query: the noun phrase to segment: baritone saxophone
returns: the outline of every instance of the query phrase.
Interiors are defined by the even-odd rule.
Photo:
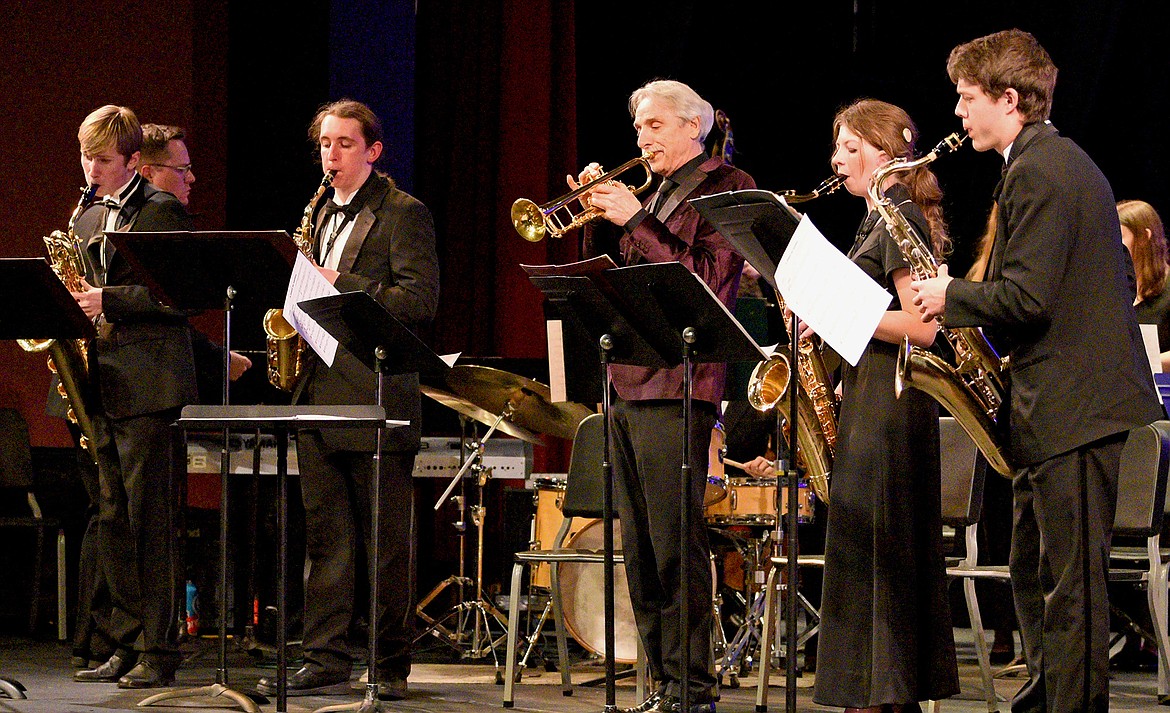
[[[263,319],[263,327],[266,334],[266,349],[268,380],[276,388],[290,392],[294,390],[300,375],[305,344],[303,339],[283,316],[283,309],[268,309]],[[313,261],[313,215],[324,194],[331,186],[335,172],[327,171],[314,195],[306,206],[300,223],[292,235],[293,240],[302,254]]]
[[[916,388],[928,394],[946,408],[969,435],[995,471],[1006,477],[1012,477],[1014,469],[996,426],[996,418],[1006,395],[1007,359],[1000,357],[978,328],[946,328],[939,319],[937,326],[954,351],[956,364],[952,365],[929,351],[910,345],[908,338],[903,338],[897,361],[894,388],[899,397],[906,387]],[[946,137],[927,154],[915,160],[896,159],[875,170],[868,188],[869,195],[909,264],[914,280],[921,280],[937,276],[939,264],[927,240],[920,236],[911,223],[884,193],[882,187],[886,179],[898,173],[908,172],[935,161],[940,155],[958,150],[967,137],[956,132]]]
[[[47,364],[50,371],[58,376],[57,392],[67,403],[67,419],[77,425],[80,432],[80,444],[96,462],[96,451],[93,428],[86,399],[89,392],[88,345],[87,339],[18,339],[18,344],[24,350],[31,353],[47,352]],[[82,212],[91,204],[97,188],[94,184],[81,188],[82,195],[69,219],[66,231],[55,230],[43,238],[47,251],[47,258],[52,270],[70,292],[81,292],[84,288],[85,263],[74,235],[75,223]]]

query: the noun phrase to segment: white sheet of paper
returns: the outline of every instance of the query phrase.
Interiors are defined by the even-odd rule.
[[[298,306],[299,302],[311,299],[339,294],[338,290],[323,276],[306,256],[298,252],[292,273],[283,308],[283,316],[291,324],[327,365],[332,366],[336,355],[337,341]]]
[[[1159,348],[1158,330],[1158,325],[1148,324],[1139,324],[1147,357],[1153,374],[1162,373],[1161,360]]]
[[[871,339],[882,316],[891,304],[890,294],[831,244],[812,223],[806,214],[801,220],[776,270],[775,281],[788,307],[812,328],[835,350],[852,365],[856,366],[866,346]]]

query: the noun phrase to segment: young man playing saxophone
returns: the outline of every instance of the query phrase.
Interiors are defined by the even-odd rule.
[[[322,274],[341,291],[365,290],[408,328],[417,329],[429,323],[437,310],[439,288],[436,243],[431,213],[421,202],[397,188],[391,178],[373,169],[383,153],[381,122],[371,109],[358,101],[343,100],[321,107],[310,129],[310,138],[319,151],[323,172],[333,172],[332,196],[314,216],[314,260]],[[360,541],[370,555],[371,487],[375,438],[373,431],[338,429],[299,430],[297,444],[306,522],[306,578],[303,650],[306,664],[287,679],[289,696],[347,692],[355,647],[364,649],[365,642],[348,643],[358,577],[355,554]],[[391,419],[409,420],[410,425],[384,432],[379,493],[379,592],[373,594],[378,605],[378,660],[372,663],[380,700],[404,699],[411,666],[414,572],[412,467],[420,442],[421,399],[417,373],[386,377],[381,401]],[[375,404],[377,377],[355,356],[339,346],[333,366],[326,365],[309,348],[293,401],[298,404]],[[261,678],[256,689],[271,696],[277,691],[275,676]]]
[[[947,327],[982,326],[1000,353],[1010,357],[1010,399],[997,418],[1016,468],[1010,568],[1014,598],[1030,678],[1013,699],[1012,711],[1107,711],[1109,702],[1107,566],[1121,452],[1128,431],[1165,416],[1154,390],[1134,312],[1134,271],[1122,242],[1113,193],[1106,178],[1083,150],[1048,123],[1057,70],[1048,54],[1030,33],[1011,29],[974,40],[953,49],[946,68],[960,95],[955,110],[978,151],[995,150],[1005,157],[1004,176],[995,192],[999,220],[983,282],[952,278],[942,265],[937,277],[912,283],[924,321],[941,318]]]
[[[75,234],[85,250],[87,289],[73,295],[86,314],[102,325],[91,347],[90,362],[100,389],[100,407],[92,413],[100,482],[98,565],[108,584],[112,606],[109,627],[117,648],[109,660],[92,669],[77,671],[75,681],[116,682],[122,688],[147,688],[170,684],[180,663],[177,635],[176,589],[180,574],[174,515],[178,492],[172,476],[170,427],[183,405],[197,401],[191,332],[186,314],[160,304],[105,234],[116,230],[161,231],[191,229],[190,218],[175,196],[155,188],[137,174],[143,132],[132,110],[109,104],[89,114],[79,129],[82,168],[100,198],[77,221]]]

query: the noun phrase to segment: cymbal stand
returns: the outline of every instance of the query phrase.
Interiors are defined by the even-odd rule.
[[[472,520],[477,529],[476,575],[474,583],[461,576],[444,580],[416,606],[416,614],[428,623],[428,628],[415,638],[416,642],[429,635],[433,635],[457,649],[468,648],[463,653],[463,658],[482,658],[490,654],[496,666],[498,680],[500,667],[495,648],[507,640],[507,618],[483,594],[483,564],[485,517],[484,495],[491,468],[483,466],[483,455],[485,444],[503,420],[512,416],[515,408],[510,399],[483,438],[470,444],[470,453],[435,506],[436,511],[444,503],[469,470],[475,472],[478,489],[478,504],[471,508]],[[459,586],[460,600],[444,615],[436,619],[426,613],[425,608],[440,592],[453,583]],[[463,600],[464,585],[474,587],[475,599]],[[494,639],[490,628],[493,620],[500,629],[500,635]],[[445,625],[454,619],[454,630]],[[460,570],[462,574],[462,549]]]

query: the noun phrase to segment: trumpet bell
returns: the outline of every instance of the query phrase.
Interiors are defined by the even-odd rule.
[[[534,201],[524,198],[519,198],[513,204],[511,210],[511,218],[514,226],[520,236],[528,242],[538,242],[544,239],[547,233],[545,222],[545,217],[540,207]]]

